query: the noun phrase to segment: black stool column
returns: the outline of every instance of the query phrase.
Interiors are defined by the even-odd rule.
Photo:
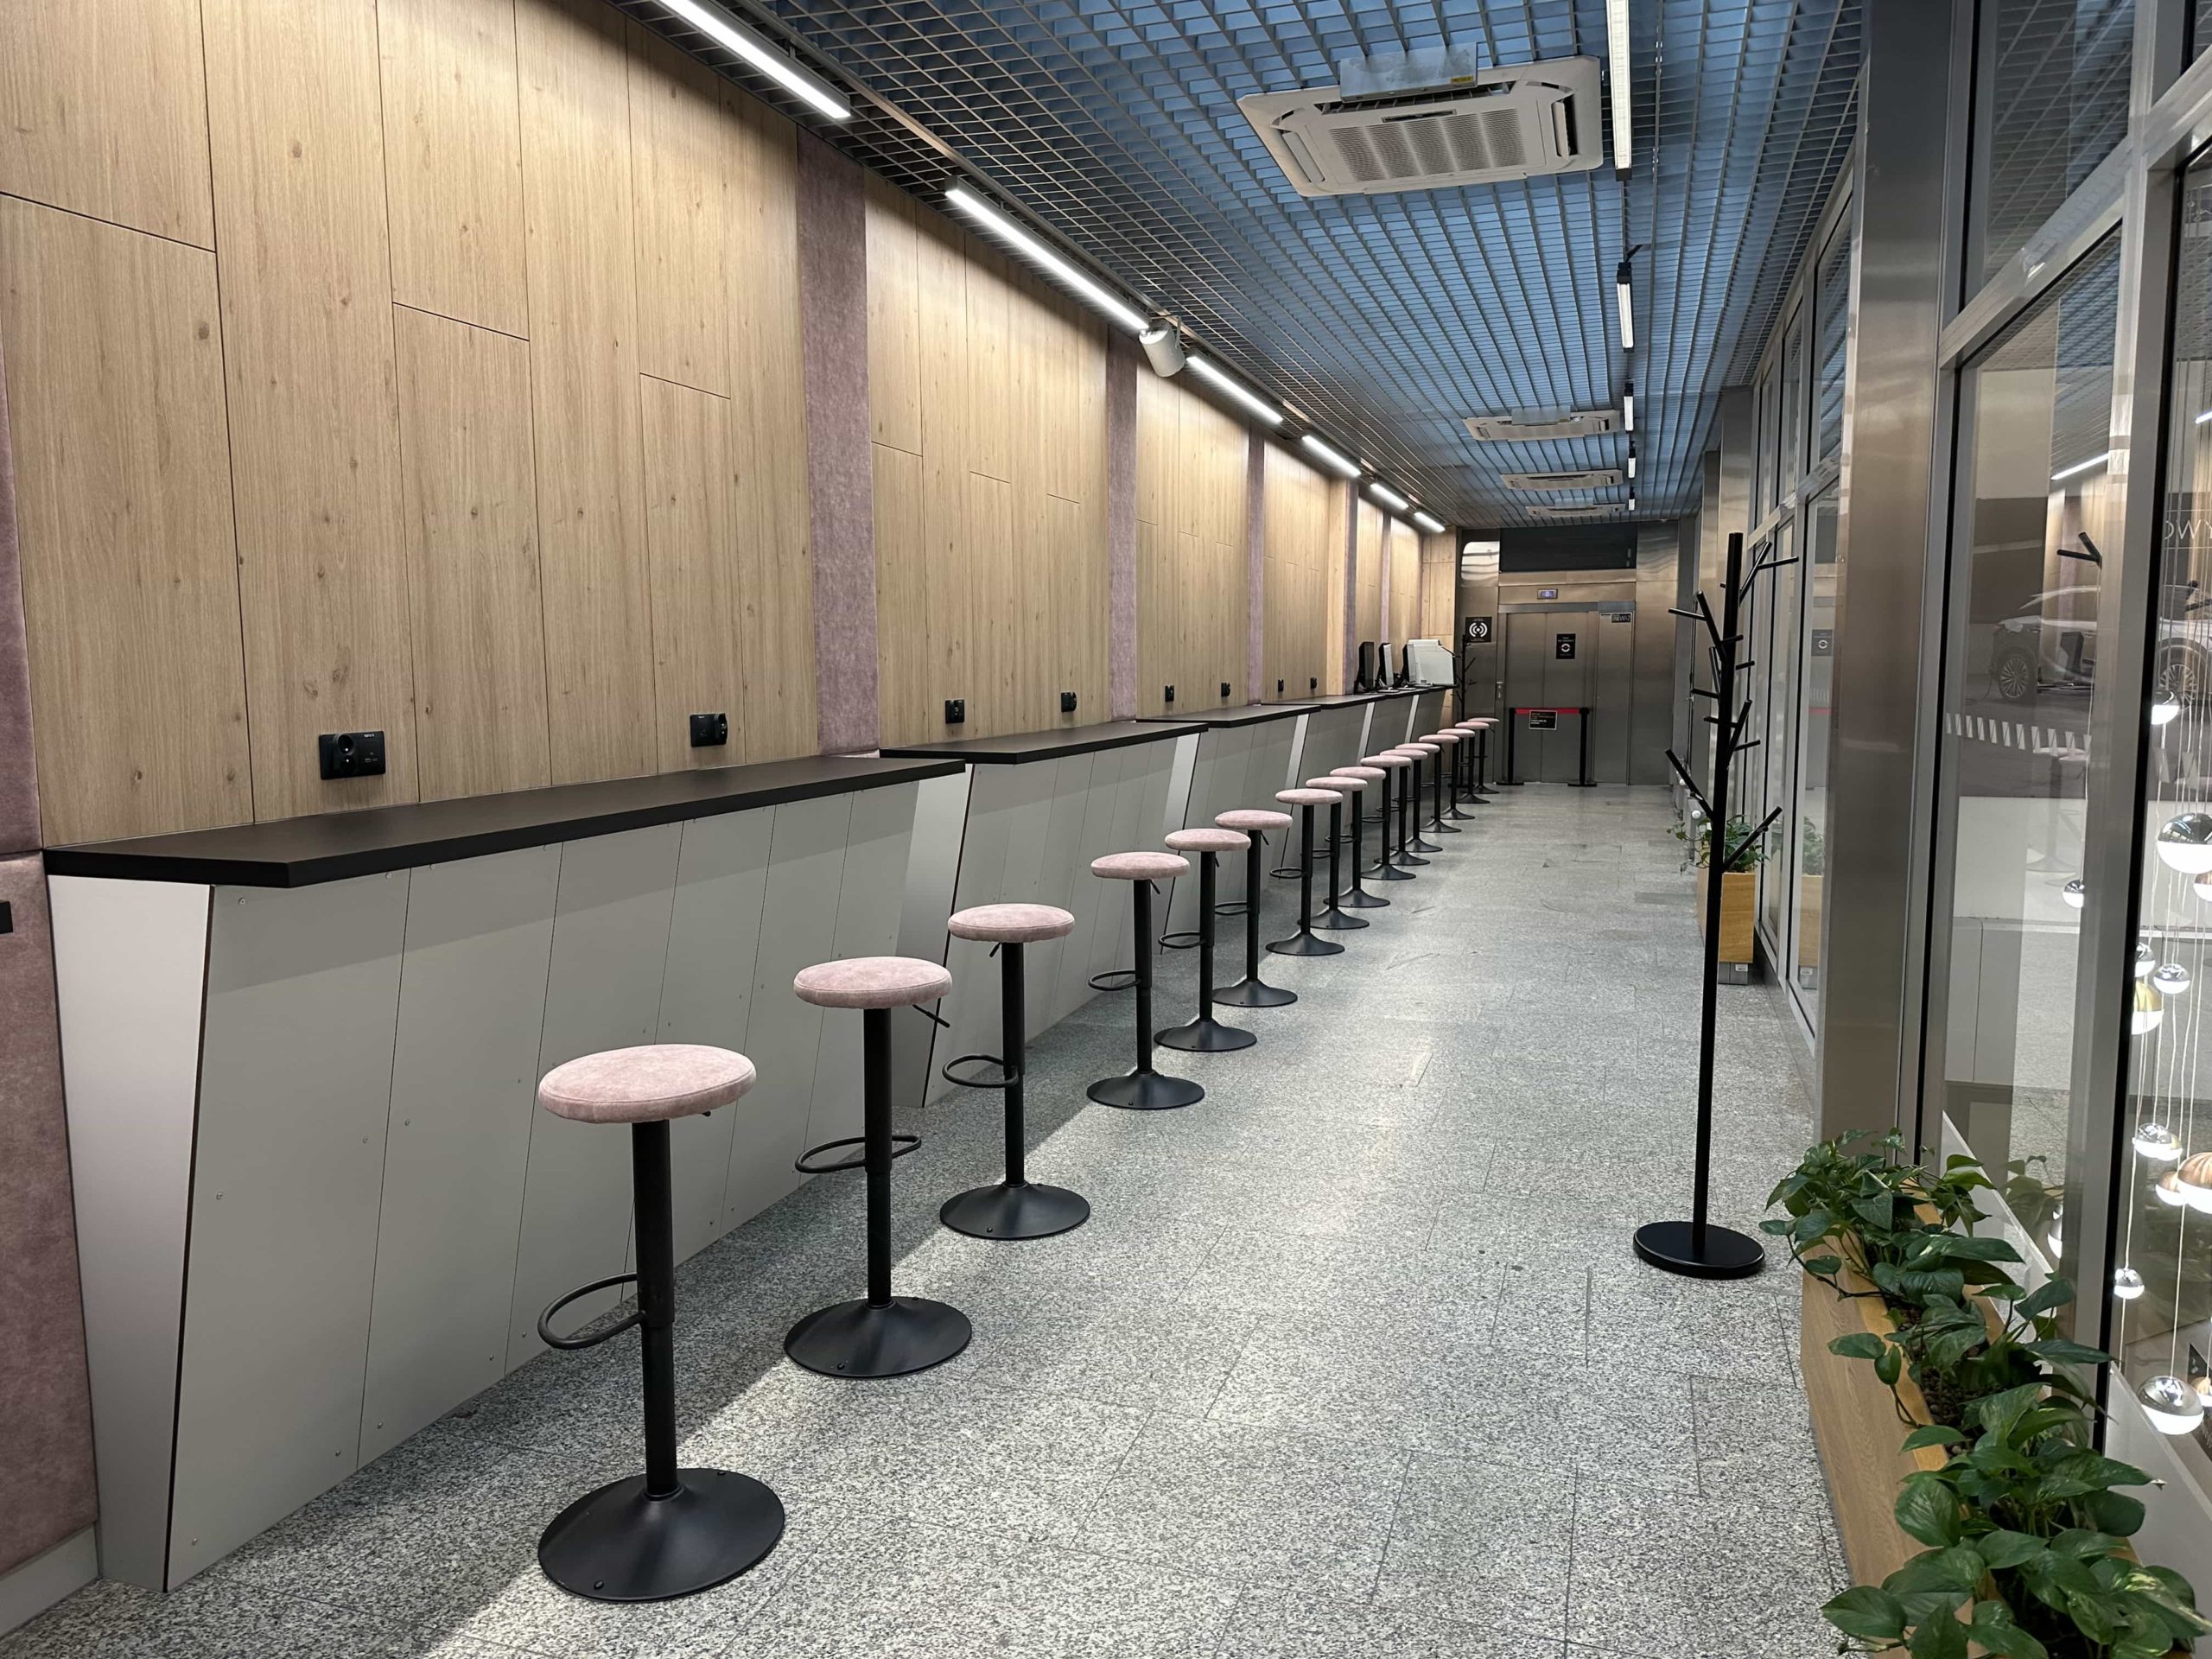
[[[1410,831],[1415,808],[1411,802],[1417,799],[1419,763],[1415,757],[1407,754],[1401,757],[1408,762],[1405,766],[1398,769],[1396,813],[1396,849],[1395,861],[1400,871],[1408,871],[1410,868],[1426,866],[1429,861],[1415,855],[1412,849],[1416,844]]]
[[[1263,839],[1265,831],[1256,823],[1256,815],[1248,833],[1247,880],[1249,899],[1245,912],[1245,949],[1244,977],[1215,993],[1213,1001],[1218,1005],[1249,1008],[1287,1006],[1297,1001],[1296,993],[1265,983],[1259,976],[1261,946],[1260,886],[1264,868]],[[1271,813],[1264,816],[1287,829],[1290,822],[1287,815]],[[1237,827],[1232,823],[1223,827]]]
[[[1088,1097],[1101,1103],[1131,1109],[1168,1109],[1192,1105],[1205,1097],[1203,1087],[1192,1080],[1159,1073],[1153,1066],[1154,1041],[1151,1001],[1154,976],[1152,878],[1148,875],[1116,875],[1111,860],[1145,856],[1141,855],[1120,855],[1094,861],[1093,874],[1129,880],[1133,890],[1135,977],[1136,1064],[1131,1073],[1092,1083],[1086,1090]],[[1187,863],[1178,856],[1161,855],[1187,874]]]
[[[1463,810],[1468,805],[1483,804],[1474,791],[1475,756],[1478,745],[1478,732],[1464,725],[1457,728],[1461,737],[1456,752],[1455,782],[1452,808],[1448,816],[1456,820],[1469,821],[1479,816]]]
[[[1447,822],[1446,794],[1448,781],[1455,779],[1458,744],[1456,739],[1448,741],[1444,734],[1435,734],[1423,741],[1439,745],[1440,752],[1433,760],[1431,779],[1432,791],[1431,816],[1426,829],[1427,833],[1462,833],[1455,825]]]
[[[1186,855],[1195,850],[1199,859],[1200,884],[1199,971],[1198,1010],[1197,1017],[1187,1024],[1157,1033],[1159,1044],[1185,1052],[1220,1052],[1248,1048],[1258,1041],[1255,1032],[1231,1027],[1214,1019],[1211,1011],[1215,1001],[1216,895],[1219,849],[1193,843],[1189,838],[1213,835],[1226,836],[1232,832],[1198,830],[1169,836],[1170,846]]]
[[[1363,764],[1381,768],[1386,774],[1377,791],[1378,857],[1367,871],[1368,877],[1378,880],[1408,880],[1414,879],[1411,870],[1402,868],[1393,836],[1392,791],[1395,790],[1402,801],[1408,769],[1401,757],[1381,755],[1370,757]],[[1397,816],[1402,823],[1402,811]]]
[[[1300,807],[1303,838],[1308,852],[1301,861],[1300,924],[1296,933],[1285,939],[1269,943],[1267,949],[1273,953],[1295,957],[1315,957],[1343,953],[1344,944],[1319,938],[1313,931],[1313,861],[1311,854],[1316,808],[1325,792],[1332,801],[1341,799],[1332,791],[1295,790],[1279,792],[1277,799]]]
[[[1407,750],[1413,761],[1411,788],[1412,811],[1408,821],[1412,836],[1407,845],[1415,853],[1432,853],[1443,850],[1440,845],[1427,839],[1421,822],[1424,776],[1432,773],[1441,760],[1441,749],[1433,755],[1421,747],[1421,741],[1416,740]]]
[[[1313,923],[1316,928],[1332,931],[1350,931],[1369,926],[1366,919],[1350,914],[1338,902],[1343,887],[1340,853],[1344,798],[1349,795],[1356,806],[1361,790],[1340,785],[1344,780],[1309,779],[1309,787],[1326,790],[1334,798],[1329,808],[1329,837],[1328,881],[1325,905]]]
[[[1368,892],[1363,884],[1364,851],[1363,803],[1370,790],[1361,789],[1351,796],[1351,848],[1350,889],[1336,897],[1334,903],[1344,909],[1388,908],[1389,899]],[[1340,769],[1344,775],[1357,775],[1371,788],[1387,790],[1389,772],[1380,768],[1363,766],[1354,769]]]

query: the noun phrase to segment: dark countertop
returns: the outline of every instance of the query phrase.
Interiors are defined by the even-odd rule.
[[[1440,686],[1414,686],[1404,688],[1330,695],[1298,700],[1295,706],[1301,709],[1322,709],[1346,706],[1418,695],[1424,691],[1449,690]]]
[[[880,752],[887,757],[908,757],[951,760],[967,764],[1018,764],[1062,758],[1143,742],[1159,741],[1204,729],[1192,719],[1171,721],[1129,720],[986,738],[957,740],[887,747]]]
[[[954,762],[815,755],[747,766],[703,769],[495,795],[312,816],[262,823],[51,849],[44,855],[48,874],[282,888],[295,887],[952,774],[959,769]]]
[[[1313,698],[1287,702],[1238,706],[1178,716],[1139,717],[1139,723],[1155,724],[1182,723],[1210,728],[1237,728],[1294,717],[1309,711],[1318,704]]]

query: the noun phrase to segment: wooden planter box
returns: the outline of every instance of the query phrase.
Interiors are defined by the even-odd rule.
[[[1895,1500],[1906,1477],[1920,1470],[1940,1468],[1947,1459],[1942,1449],[1930,1447],[1910,1454],[1899,1449],[1911,1426],[1898,1421],[1896,1402],[1868,1362],[1837,1357],[1827,1350],[1830,1340],[1856,1332],[1889,1332],[1893,1323],[1878,1295],[1840,1297],[1809,1275],[1802,1276],[1801,1364],[1815,1432],[1846,1554],[1856,1583],[1878,1584],[1924,1548],[1897,1528],[1894,1516]],[[1916,1423],[1929,1421],[1917,1387],[1907,1376],[1897,1389]],[[1855,1281],[1853,1289],[1870,1288],[1862,1281]]]
[[[1733,872],[1723,876],[1721,925],[1719,958],[1722,963],[1748,964],[1753,960],[1753,935],[1758,900],[1758,874],[1756,870]],[[1696,909],[1700,938],[1703,935],[1707,912],[1707,869],[1698,869]]]
[[[1821,962],[1824,912],[1823,894],[1824,875],[1807,874],[1799,877],[1797,962],[1802,967],[1817,969]]]

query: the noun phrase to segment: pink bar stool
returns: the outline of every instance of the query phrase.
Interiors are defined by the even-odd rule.
[[[1341,943],[1319,938],[1313,930],[1313,908],[1314,816],[1316,807],[1341,804],[1343,796],[1335,791],[1313,788],[1295,788],[1277,791],[1276,801],[1300,808],[1304,855],[1300,861],[1300,905],[1298,929],[1291,937],[1268,944],[1269,952],[1293,957],[1319,957],[1342,953],[1344,948]]]
[[[1493,717],[1477,717],[1469,722],[1476,734],[1477,753],[1472,772],[1473,779],[1471,795],[1476,799],[1489,804],[1488,798],[1498,792],[1486,784],[1488,747],[1491,734],[1497,723]]]
[[[1416,855],[1418,838],[1413,830],[1414,816],[1418,809],[1421,762],[1427,758],[1423,753],[1409,746],[1400,746],[1389,753],[1404,762],[1407,769],[1397,776],[1396,864],[1402,871],[1426,865],[1429,861]]]
[[[1467,805],[1482,804],[1473,796],[1471,781],[1472,762],[1477,746],[1477,733],[1471,720],[1462,720],[1454,723],[1451,729],[1460,740],[1454,749],[1451,803],[1446,817],[1459,822],[1471,821],[1480,816],[1465,810]]]
[[[1370,925],[1364,918],[1351,915],[1338,903],[1343,887],[1340,855],[1344,801],[1349,800],[1357,804],[1366,787],[1364,779],[1336,772],[1306,780],[1306,788],[1326,791],[1335,797],[1329,808],[1328,857],[1328,881],[1325,904],[1313,920],[1314,928],[1332,931],[1354,931]]]
[[[969,1189],[945,1201],[939,1212],[944,1225],[968,1236],[1000,1240],[1023,1240],[1053,1236],[1080,1225],[1091,1213],[1087,1199],[1070,1190],[1027,1179],[1024,1078],[1026,1065],[1026,986],[1024,960],[1026,944],[1067,936],[1075,925],[1073,914],[1056,907],[1024,902],[976,906],[955,913],[947,922],[947,932],[956,938],[992,944],[1001,960],[1003,1056],[963,1055],[941,1067],[941,1076],[963,1087],[1001,1090],[1004,1105],[1005,1177],[1001,1183]],[[977,1075],[967,1068],[979,1063],[997,1068],[998,1076]]]
[[[1086,1090],[1089,1098],[1104,1104],[1131,1109],[1167,1109],[1192,1105],[1205,1097],[1205,1090],[1193,1081],[1158,1072],[1154,1066],[1151,1001],[1154,950],[1151,903],[1154,881],[1176,879],[1189,873],[1189,862],[1178,855],[1163,852],[1130,852],[1109,855],[1094,861],[1090,868],[1096,878],[1128,881],[1133,888],[1136,1019],[1136,1066],[1128,1074],[1092,1083]]]
[[[551,1581],[580,1597],[623,1602],[666,1599],[705,1590],[744,1573],[773,1550],[784,1532],[785,1513],[774,1492],[751,1477],[710,1468],[677,1468],[672,1334],[676,1293],[669,1122],[735,1103],[756,1080],[752,1061],[731,1051],[695,1045],[652,1045],[585,1055],[545,1074],[537,1093],[542,1109],[573,1122],[631,1126],[637,1271],[596,1281],[556,1300],[538,1319],[540,1338],[556,1350],[588,1349],[635,1325],[641,1337],[646,1471],[603,1486],[570,1503],[543,1532],[537,1550],[541,1567]],[[549,1323],[564,1306],[588,1294],[626,1283],[637,1287],[637,1306],[630,1314],[588,1337],[555,1335]]]
[[[1224,854],[1246,850],[1251,844],[1250,836],[1220,827],[1199,827],[1176,830],[1165,837],[1168,849],[1179,855],[1197,854],[1199,861],[1200,889],[1198,1011],[1196,1018],[1187,1024],[1157,1033],[1158,1043],[1180,1051],[1209,1052],[1229,1052],[1252,1046],[1257,1040],[1255,1033],[1224,1024],[1211,1015],[1215,999],[1216,898],[1217,860]]]
[[[1447,819],[1446,794],[1449,778],[1456,801],[1456,761],[1462,734],[1452,730],[1439,730],[1420,741],[1440,747],[1440,755],[1431,772],[1432,797],[1431,818],[1426,828],[1428,833],[1463,833]]]
[[[876,957],[836,960],[808,967],[794,977],[793,990],[803,1001],[827,1008],[862,1010],[864,1056],[863,1133],[809,1147],[794,1166],[810,1175],[861,1167],[866,1173],[867,1235],[867,1296],[817,1310],[798,1320],[786,1335],[785,1351],[796,1363],[825,1376],[870,1379],[906,1375],[942,1363],[964,1350],[973,1336],[969,1318],[944,1303],[922,1298],[894,1297],[892,1292],[890,1177],[893,1160],[916,1149],[919,1136],[892,1132],[891,1012],[939,1000],[951,986],[951,975],[940,964],[914,958]],[[834,1161],[818,1161],[823,1154],[858,1145],[860,1154]]]
[[[1411,854],[1432,853],[1442,850],[1440,846],[1427,840],[1422,833],[1420,819],[1424,772],[1433,768],[1440,760],[1442,746],[1417,738],[1398,747],[1398,752],[1407,754],[1414,762],[1409,788],[1410,810],[1402,821],[1401,830],[1404,847]],[[1415,863],[1427,860],[1408,860]]]
[[[1247,855],[1248,891],[1250,896],[1245,912],[1245,972],[1243,979],[1215,993],[1214,1001],[1220,1005],[1249,1008],[1287,1006],[1298,1001],[1296,993],[1265,983],[1260,977],[1260,883],[1262,869],[1262,844],[1266,835],[1288,830],[1293,822],[1289,815],[1267,809],[1237,809],[1218,814],[1216,822],[1219,827],[1247,835],[1249,843]]]
[[[1405,867],[1405,856],[1402,849],[1402,831],[1398,837],[1400,845],[1394,845],[1392,829],[1392,791],[1395,786],[1397,796],[1399,823],[1403,823],[1407,781],[1412,767],[1411,758],[1394,752],[1385,752],[1366,757],[1360,764],[1364,767],[1382,770],[1389,775],[1378,791],[1378,823],[1381,842],[1377,861],[1366,873],[1376,880],[1406,880],[1414,879],[1412,871]]]
[[[1364,836],[1362,805],[1369,789],[1376,791],[1380,799],[1387,801],[1388,771],[1379,766],[1360,765],[1335,768],[1332,776],[1357,780],[1368,786],[1351,797],[1351,880],[1349,888],[1332,896],[1332,902],[1344,909],[1387,908],[1389,899],[1366,891],[1363,879]]]

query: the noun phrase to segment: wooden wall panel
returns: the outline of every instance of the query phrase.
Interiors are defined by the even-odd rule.
[[[1270,442],[1265,447],[1263,483],[1263,630],[1262,693],[1265,697],[1307,696],[1310,680],[1325,684],[1330,630],[1324,600],[1327,574],[1332,567],[1332,537],[1341,543],[1340,518],[1332,516],[1331,480]]]
[[[1138,511],[1138,704],[1146,715],[1241,704],[1245,696],[1249,599],[1245,536],[1248,500],[1248,435],[1242,423],[1178,383],[1144,373],[1138,375],[1136,484]],[[1169,684],[1177,691],[1172,705],[1165,694]]]
[[[539,581],[537,498],[531,449],[529,346],[503,334],[396,307],[403,494],[416,702],[418,770],[422,798],[435,799],[543,786],[551,775]]]
[[[731,711],[741,749],[732,759],[750,762],[813,753],[817,743],[810,524],[799,303],[796,188],[796,130],[790,123],[737,89],[724,92],[723,312],[729,320],[732,465],[735,498],[732,520],[738,539],[742,709]]]
[[[703,391],[727,394],[730,359],[723,261],[731,246],[725,233],[728,170],[724,162],[729,118],[723,105],[721,78],[633,22],[631,26],[630,149],[635,200],[639,368],[646,374]]]
[[[632,775],[652,770],[655,757],[647,567],[645,538],[626,19],[593,0],[529,0],[517,11],[543,612],[556,783]]]
[[[335,0],[305,7],[264,0],[204,0],[209,118],[256,815],[264,818],[414,799],[416,791],[404,550],[399,524],[398,443],[374,0]],[[384,729],[389,767],[385,775],[326,784],[319,779],[318,732]]]
[[[1346,527],[1356,523],[1357,496],[1351,480],[1330,480],[1323,605],[1327,643],[1322,688],[1326,694],[1339,694],[1349,691],[1357,662],[1356,605],[1348,615],[1344,596],[1349,587],[1356,593],[1357,579],[1353,540]]]
[[[868,198],[872,429],[874,434],[880,726],[886,742],[982,735],[1106,718],[1107,606],[1103,334],[1088,317],[942,219],[874,182]],[[965,723],[949,728],[941,719],[944,702],[964,701]],[[1058,694],[1075,691],[1077,711],[1062,715]]]
[[[390,201],[391,283],[395,300],[415,308],[521,337],[528,327],[514,0],[378,0],[386,174]]]
[[[252,815],[214,257],[206,252],[22,201],[0,200],[0,335],[8,371],[23,588],[44,838],[49,844],[244,822]]]
[[[1353,644],[1356,667],[1357,645],[1365,642],[1378,642],[1384,637],[1381,596],[1381,573],[1383,553],[1382,526],[1385,515],[1374,505],[1362,499],[1356,506],[1354,548],[1354,580],[1355,597]]]
[[[642,383],[645,461],[647,486],[646,529],[653,614],[655,731],[658,766],[662,772],[730,763],[729,747],[691,747],[688,716],[694,712],[730,712],[741,708],[739,570],[731,520],[736,501],[729,469],[729,409],[726,398],[648,377]]]
[[[74,0],[56,6],[15,0],[0,7],[0,191],[208,249],[214,243],[200,0]]]
[[[1394,652],[1419,632],[1421,569],[1418,532],[1408,524],[1394,518],[1386,518],[1384,528],[1386,551],[1390,570],[1390,607],[1385,636],[1391,641]]]
[[[1421,543],[1421,599],[1416,637],[1438,639],[1449,649],[1457,651],[1457,618],[1458,539],[1448,529],[1443,534],[1424,537]]]

